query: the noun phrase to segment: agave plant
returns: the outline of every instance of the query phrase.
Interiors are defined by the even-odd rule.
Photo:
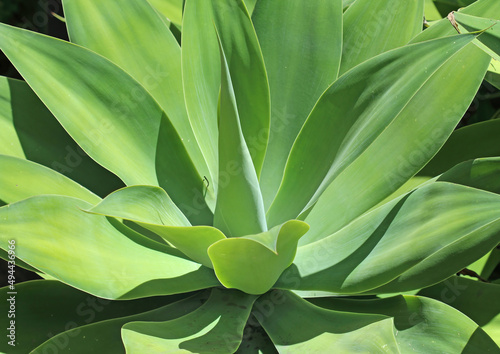
[[[500,242],[500,157],[498,119],[454,131],[488,71],[495,72],[490,62],[500,54],[500,1],[480,0],[450,16],[461,35],[446,18],[423,31],[424,0],[359,1],[323,0],[178,0],[63,0],[70,42],[0,24],[0,47],[26,81],[3,78],[0,82],[0,200],[0,247],[13,268],[8,287],[2,289],[2,314],[9,314],[0,350],[10,353],[186,353],[321,353],[498,352],[498,338],[500,308],[484,304],[498,298],[500,285],[461,278],[454,275],[481,258],[471,269],[491,274],[500,259],[495,248]],[[15,285],[15,265],[37,272],[44,279]],[[480,306],[472,306],[470,301],[480,293]]]

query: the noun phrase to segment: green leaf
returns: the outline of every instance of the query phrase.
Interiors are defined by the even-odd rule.
[[[16,239],[16,255],[30,265],[68,284],[97,296],[112,299],[127,299],[148,296],[173,294],[216,286],[218,283],[212,271],[186,259],[176,250],[148,239],[134,232],[118,222],[110,220],[103,216],[85,213],[81,209],[89,209],[91,205],[81,200],[68,197],[54,196],[39,196],[0,208],[0,248],[7,249],[9,239]]]
[[[250,294],[262,294],[271,289],[284,270],[291,265],[296,254],[298,241],[308,230],[309,226],[303,222],[296,220],[291,220],[264,233],[237,238],[232,238],[220,240],[209,247],[208,253],[219,281],[227,288],[235,288]]]
[[[262,50],[269,79],[271,99],[271,120],[269,141],[260,180],[266,209],[270,205],[279,187],[288,155],[295,139],[308,115],[321,94],[337,77],[340,61],[342,42],[342,6],[340,0],[321,0],[317,1],[297,0],[289,1],[259,1],[252,17]]]
[[[217,106],[221,82],[220,59],[217,37],[214,27],[213,9],[210,1],[186,0],[182,36],[183,40],[182,51],[182,68],[185,102],[190,121],[195,135],[204,153],[205,158],[210,169],[212,182],[217,181],[218,171],[218,143]],[[215,193],[217,188],[217,183],[212,183]]]
[[[27,198],[42,194],[52,194],[68,196],[81,199],[89,203],[94,204],[99,203],[100,198],[74,181],[59,173],[46,167],[24,159],[4,155],[0,155],[0,171],[7,171],[0,174],[0,199],[7,203],[12,203],[20,201]]]
[[[182,25],[183,5],[183,0],[148,0],[157,10],[159,12],[169,20],[177,25]]]
[[[433,0],[425,0],[424,3],[424,9],[425,19],[428,21],[434,21],[442,19],[443,16],[440,14]]]
[[[470,15],[492,19],[500,20],[500,3],[496,0],[479,0],[464,8],[459,10],[460,13]],[[416,43],[438,38],[453,35],[457,33],[447,18],[437,21],[430,27],[411,40],[411,43]]]
[[[393,317],[396,334],[396,340],[401,353],[415,352],[420,353],[498,353],[498,349],[493,341],[468,317],[456,310],[438,301],[418,296],[409,296],[405,295],[385,299],[367,300],[344,299],[338,298],[321,298],[309,300],[314,304],[330,310],[341,311],[359,314],[378,314]]]
[[[146,0],[124,1],[108,1],[104,2],[97,0],[64,0],[64,7],[68,30],[71,41],[104,56],[123,69],[140,83],[151,95],[155,99],[171,121],[181,140],[201,176],[209,174],[207,166],[192,130],[187,114],[183,94],[181,64],[181,51],[177,41],[167,26],[150,4]],[[143,92],[131,91],[132,95],[139,95]]]
[[[498,137],[500,134],[500,120],[490,120],[461,128],[453,132],[450,137],[438,153],[427,164],[418,174],[420,176],[429,176],[433,177],[442,173],[461,162],[480,157],[487,157],[500,156],[500,144],[498,144]]]
[[[159,106],[144,88],[122,70],[104,58],[79,46],[56,39],[5,25],[0,25],[0,47],[63,126],[88,154],[99,163],[117,175],[128,185],[141,184],[162,186],[184,212],[191,206],[198,193],[203,194],[204,184],[202,179],[196,171],[177,133]],[[197,223],[211,223],[211,210],[206,205],[187,216]],[[65,100],[60,100],[63,93]],[[35,60],[38,64],[33,66]]]
[[[406,44],[415,36],[421,32],[424,12],[424,0],[375,1],[369,0],[356,0],[344,14],[342,59],[340,70],[340,75],[357,65],[377,55]]]
[[[217,241],[227,238],[220,231],[212,227],[206,226],[191,227],[190,223],[161,188],[149,186],[133,186],[122,189],[111,194],[100,203],[89,210],[89,212],[133,221],[160,236],[193,260],[211,268],[212,264],[207,253],[208,247]]]
[[[368,353],[399,353],[393,330],[393,320],[381,315],[361,314],[327,310],[314,305],[287,291],[276,290],[259,298],[255,305],[254,315],[262,325],[271,338],[280,353],[328,353],[334,348],[336,352],[343,353],[359,352]]]
[[[260,176],[269,136],[270,118],[270,101],[268,80],[260,46],[249,14],[243,0],[222,0],[212,2],[214,13],[214,20],[230,75],[242,131],[258,177]],[[219,165],[219,174],[222,169]]]
[[[316,204],[305,220],[311,225],[311,231],[301,240],[301,244],[319,239],[334,232],[375,205],[396,190],[424,166],[444,143],[453,130],[474,97],[489,62],[489,57],[471,43],[474,38],[471,34],[436,40],[397,49],[368,60],[341,77],[322,96],[308,118],[292,148],[280,189],[267,215],[269,227],[295,217]]]
[[[34,354],[41,354],[53,351],[54,346],[58,348],[60,353],[73,353],[88,354],[89,352],[104,353],[125,353],[124,345],[122,341],[121,332],[123,326],[132,321],[164,321],[179,318],[197,309],[206,299],[206,292],[203,292],[179,301],[180,296],[172,297],[172,299],[163,297],[160,299],[165,299],[161,305],[155,298],[152,299],[157,308],[149,311],[135,314],[129,314],[130,311],[124,311],[122,315],[108,320],[90,324],[65,331],[45,342],[33,351]],[[124,307],[130,302],[125,302]]]
[[[458,24],[462,26],[469,32],[475,32],[482,31],[481,35],[477,39],[486,46],[489,50],[493,51],[494,56],[496,60],[500,60],[500,25],[498,20],[489,19],[468,15],[460,13],[456,13],[454,16]]]
[[[127,352],[134,353],[154,353],[177,352],[206,353],[234,353],[242,341],[244,328],[256,297],[247,295],[237,291],[213,289],[207,302],[191,313],[182,317],[164,322],[134,322],[126,324],[122,330],[122,336]]]
[[[263,203],[257,176],[251,156],[243,134],[231,78],[227,61],[221,45],[222,70],[222,81],[219,108],[219,174],[217,202],[214,217],[214,226],[220,230],[229,237],[234,237],[263,232],[267,229]]]
[[[445,281],[420,291],[419,295],[428,297],[439,300],[455,308],[465,314],[484,329],[500,347],[500,303],[497,301],[500,297],[500,285],[480,282],[460,277],[454,276]]]
[[[392,293],[418,289],[438,282],[452,275],[478,259],[500,242],[500,195],[446,182],[437,182],[425,186],[390,202],[366,214],[331,236],[299,248],[293,265],[284,272],[275,287],[302,290],[319,290],[337,293]],[[474,205],[474,213],[470,213],[470,205]]]
[[[83,150],[78,146],[25,82],[0,76],[0,140],[2,144],[0,148],[0,153],[30,160],[46,166],[61,173],[88,188],[99,195],[103,196],[118,188],[122,187],[123,183],[114,175],[103,168],[85,154]]]
[[[118,317],[129,316],[133,314],[148,311],[152,309],[180,299],[180,295],[165,297],[160,297],[128,301],[112,301],[98,298],[70,287],[58,281],[36,280],[17,284],[15,298],[18,305],[15,312],[16,330],[16,347],[8,346],[8,340],[1,340],[0,345],[0,352],[25,354],[55,335],[73,329],[72,334],[81,330],[82,326]],[[71,347],[76,340],[75,336],[66,334],[51,341],[51,347],[45,346],[48,353],[52,350],[55,344],[60,351],[65,344]],[[9,299],[11,290],[7,287],[0,289],[0,293],[3,299]],[[1,301],[0,306],[2,313],[8,314],[10,303],[6,301]],[[118,329],[118,339],[121,345],[119,334],[121,329]],[[9,326],[10,319],[4,323]],[[88,337],[89,340],[94,341],[94,337]]]

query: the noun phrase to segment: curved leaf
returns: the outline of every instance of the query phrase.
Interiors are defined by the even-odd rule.
[[[303,222],[296,220],[291,220],[266,232],[239,238],[232,238],[220,240],[209,247],[208,253],[219,281],[227,288],[235,288],[250,294],[262,294],[270,289],[285,269],[291,265],[296,254],[298,241],[308,230],[309,226]]]
[[[459,185],[443,182],[436,182],[420,188],[405,196],[394,200],[364,215],[333,235],[299,248],[293,264],[277,282],[276,287],[304,290],[319,290],[337,293],[391,293],[418,289],[439,282],[462,269],[486,253],[500,242],[500,196],[495,194]],[[474,205],[474,213],[470,213],[470,205]]]
[[[72,139],[56,119],[25,82],[0,76],[0,140],[2,144],[0,148],[0,153],[21,158],[25,158],[53,169],[61,173],[91,190],[99,195],[103,196],[124,185],[118,178],[91,159]]]
[[[460,277],[454,276],[446,280],[429,288],[423,289],[417,294],[428,297],[444,302],[465,314],[484,329],[500,347],[500,303],[498,300],[500,297],[500,284],[485,283]]]
[[[424,12],[424,0],[400,0],[386,1],[356,0],[344,14],[342,59],[340,70],[340,75],[364,61],[389,50],[405,45],[415,36],[421,32]]]
[[[117,175],[128,185],[141,184],[162,186],[171,196],[182,211],[191,206],[198,193],[203,194],[204,182],[196,171],[177,133],[158,105],[145,89],[121,69],[102,57],[82,47],[56,39],[5,25],[0,25],[0,47],[68,132],[92,158]],[[190,216],[197,222],[211,222],[211,211],[205,205]],[[60,100],[63,92],[65,100]],[[36,66],[32,65],[33,61],[38,62]],[[46,73],[50,73],[49,80]]]
[[[52,194],[68,196],[81,199],[89,203],[94,204],[99,203],[100,198],[80,185],[65,176],[54,171],[46,167],[24,159],[4,155],[0,155],[0,171],[6,171],[0,174],[0,199],[7,203],[12,203],[20,201],[27,198],[42,194]]]
[[[266,209],[270,205],[278,189],[290,149],[307,116],[322,93],[337,78],[342,48],[342,7],[341,0],[319,0],[313,1],[301,0],[271,1],[258,1],[252,18],[262,50],[269,79],[271,99],[271,120],[269,140],[260,181]]]
[[[327,310],[314,305],[287,291],[274,291],[263,296],[257,300],[253,314],[262,325],[276,346],[280,353],[327,353],[333,350],[340,353],[362,352],[369,353],[400,353],[395,338],[393,328],[393,320],[381,315],[361,314]]]
[[[500,20],[500,3],[496,0],[478,0],[468,6],[459,10],[459,13],[493,19]],[[415,43],[452,35],[457,33],[446,17],[444,19],[437,21],[427,29],[411,40],[411,43]]]
[[[128,323],[134,321],[163,321],[175,319],[184,316],[200,307],[206,299],[206,292],[201,293],[181,300],[179,296],[165,299],[162,304],[158,304],[157,300],[153,297],[153,302],[157,308],[152,310],[148,309],[144,309],[146,312],[131,314],[130,311],[123,311],[122,316],[115,316],[111,319],[94,323],[68,330],[48,340],[34,350],[33,354],[52,352],[54,347],[59,348],[58,353],[74,353],[87,354],[91,352],[102,353],[125,353],[124,345],[122,341],[121,334],[122,327]],[[123,307],[127,306],[125,302]]]
[[[260,46],[250,16],[243,0],[222,0],[212,2],[214,13],[214,21],[218,34],[232,82],[233,89],[242,131],[258,177],[260,176],[268,142],[270,121],[270,101],[268,80]]]
[[[247,295],[238,291],[213,289],[207,302],[191,313],[182,317],[164,322],[133,322],[125,325],[122,330],[122,336],[127,352],[136,353],[191,352],[196,353],[234,353],[240,344],[243,336],[243,331],[256,297]]]
[[[43,280],[36,280],[17,284],[15,297],[18,305],[15,313],[16,331],[16,347],[10,346],[7,340],[0,341],[0,352],[16,354],[26,354],[50,338],[68,330],[73,330],[72,335],[65,335],[54,337],[51,346],[56,345],[59,350],[67,343],[69,347],[76,341],[73,333],[81,331],[82,326],[118,317],[128,316],[150,310],[180,299],[180,296],[159,297],[128,301],[110,301],[87,294],[57,281]],[[3,300],[0,304],[1,311],[7,314],[10,303]],[[0,289],[1,298],[9,299],[9,287]],[[54,350],[47,345],[46,350]],[[94,337],[88,337],[89,340],[94,341]]]
[[[133,221],[160,236],[193,260],[211,268],[212,264],[207,253],[208,247],[217,241],[227,238],[220,231],[212,227],[204,226],[191,227],[189,222],[161,188],[149,186],[132,186],[112,193],[100,203],[89,210],[89,212]]]
[[[458,311],[438,301],[418,296],[408,296],[404,295],[385,299],[369,300],[362,300],[334,298],[326,298],[310,299],[316,305],[331,310],[348,312],[360,314],[378,314],[393,317],[396,333],[396,341],[402,353],[416,352],[421,353],[498,353],[498,349],[493,341],[470,319]]]
[[[156,9],[159,12],[169,20],[177,25],[182,25],[183,7],[183,0],[148,0]]]
[[[267,229],[263,202],[257,176],[248,147],[244,138],[229,69],[222,47],[221,46],[222,69],[222,80],[219,109],[219,175],[217,201],[214,217],[214,226],[220,230],[229,237],[234,237],[263,232]]]
[[[145,0],[126,1],[72,0],[64,0],[64,11],[69,34],[71,41],[104,56],[122,68],[139,82],[156,100],[171,121],[181,140],[201,176],[209,174],[207,166],[194,135],[187,114],[183,94],[181,64],[181,51],[178,43],[168,27],[149,3]],[[132,95],[141,94],[132,90]]]
[[[182,34],[183,42],[181,49],[182,53],[182,68],[184,96],[189,119],[195,135],[199,143],[211,172],[211,182],[217,181],[218,171],[218,145],[217,106],[221,82],[220,59],[217,36],[214,27],[213,9],[210,1],[186,0]],[[212,183],[216,193],[217,183]]]
[[[500,145],[497,138],[500,134],[500,120],[490,120],[461,128],[453,132],[448,140],[437,154],[427,164],[418,174],[420,176],[436,176],[442,173],[461,162],[480,157],[487,157],[500,156]]]
[[[30,265],[68,284],[100,297],[112,299],[127,299],[148,296],[174,294],[218,285],[212,271],[184,258],[176,250],[148,239],[136,233],[119,223],[102,216],[85,213],[80,209],[89,209],[91,205],[81,200],[68,197],[54,196],[39,196],[0,208],[0,248],[7,249],[7,240],[16,239],[16,255]]]
[[[381,201],[401,186],[425,165],[444,143],[468,107],[476,92],[489,62],[489,57],[471,43],[474,37],[469,34],[430,41],[417,45],[407,46],[382,54],[358,66],[337,80],[321,98],[305,124],[292,150],[280,190],[268,214],[268,221],[271,225],[290,215],[294,217],[317,202],[305,219],[311,226],[311,230],[301,244],[319,239],[334,232]],[[448,102],[445,106],[437,102]]]

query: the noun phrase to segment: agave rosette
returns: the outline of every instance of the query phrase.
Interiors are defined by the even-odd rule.
[[[0,47],[27,82],[4,78],[0,82],[0,167],[0,245],[6,257],[10,239],[16,241],[17,265],[38,272],[45,280],[18,284],[17,347],[0,347],[21,352],[125,352],[129,353],[206,352],[338,352],[493,352],[499,348],[478,324],[448,304],[454,303],[434,295],[446,281],[458,281],[454,274],[487,254],[500,242],[500,152],[493,142],[500,131],[499,121],[490,121],[453,132],[499,52],[500,33],[494,25],[500,11],[499,1],[479,0],[455,16],[464,33],[460,34],[444,19],[422,32],[423,0],[343,2],[339,0],[241,0],[131,1],[63,0],[70,42],[0,24]],[[372,296],[412,291],[436,285],[421,296],[399,295],[382,299]],[[499,295],[498,285],[473,283],[492,298]],[[497,320],[483,329],[494,334],[500,325]],[[474,145],[460,154],[464,142]],[[181,45],[173,33],[182,33]]]

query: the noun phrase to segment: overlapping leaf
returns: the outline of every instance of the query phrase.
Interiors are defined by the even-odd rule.
[[[227,288],[235,288],[250,294],[263,294],[271,288],[284,270],[291,265],[296,253],[298,241],[309,229],[308,225],[298,220],[292,220],[263,233],[236,238],[222,239],[209,247],[208,253],[219,281]]]
[[[89,212],[133,221],[164,238],[168,242],[195,261],[212,268],[212,264],[207,253],[208,247],[217,241],[225,238],[224,234],[215,228],[207,226],[192,226],[186,218],[161,188],[148,186],[132,186],[112,193],[100,203],[89,210]]]
[[[471,43],[474,38],[471,34],[425,42],[417,46],[407,46],[382,54],[358,66],[337,80],[320,99],[302,129],[292,149],[280,189],[267,215],[270,226],[292,218],[316,204],[305,220],[311,226],[311,230],[301,242],[311,242],[334,232],[385,198],[401,186],[430,160],[451,133],[472,100],[489,63],[489,57]]]
[[[222,71],[222,79],[219,108],[219,174],[217,203],[214,215],[214,226],[219,229],[228,237],[235,237],[259,233],[267,230],[264,208],[261,192],[259,187],[258,178],[251,155],[245,139],[231,79],[228,63],[221,44]]]
[[[280,353],[301,353],[305,352],[318,353],[330,352],[332,348],[340,352],[359,352],[376,353],[382,350],[386,353],[400,353],[394,335],[392,319],[382,315],[350,313],[343,311],[334,311],[321,308],[310,303],[287,291],[274,291],[259,298],[256,303],[257,310],[252,313],[262,325]]]
[[[103,196],[114,190],[123,186],[122,182],[114,175],[93,161],[72,139],[26,83],[15,79],[0,77],[0,140],[2,144],[0,148],[0,154],[8,155],[28,159],[48,167],[61,173],[88,188],[98,195]]]
[[[430,285],[448,277],[462,269],[483,255],[500,242],[500,216],[499,212],[500,196],[496,194],[446,182],[436,182],[420,188],[404,196],[398,198],[364,215],[333,235],[299,248],[293,265],[286,270],[276,285],[278,287],[305,290],[320,290],[341,293],[353,293],[370,291],[370,293],[389,293],[417,289]],[[470,205],[474,205],[474,214],[470,213]]]
[[[337,77],[340,61],[342,41],[342,12],[340,0],[322,0],[318,1],[296,0],[287,1],[259,1],[252,18],[262,50],[269,79],[271,99],[271,120],[269,140],[260,181],[266,208],[270,205],[278,189],[290,149],[307,116],[322,93]]]
[[[111,301],[96,297],[77,290],[57,281],[43,281],[37,280],[17,284],[15,297],[18,304],[24,305],[16,307],[16,347],[10,346],[7,341],[1,341],[0,346],[0,351],[15,354],[25,354],[57,334],[67,333],[53,339],[52,343],[43,347],[48,351],[53,350],[54,344],[60,351],[64,345],[68,345],[65,349],[74,352],[78,349],[87,351],[91,349],[76,348],[76,333],[82,338],[82,326],[114,318],[128,316],[150,310],[180,299],[180,295],[144,299],[129,301]],[[9,287],[0,289],[0,293],[5,300],[11,297]],[[3,301],[0,305],[2,312],[8,313],[9,302]],[[100,337],[100,341],[95,341],[95,336],[88,336],[87,342],[102,344],[104,338]],[[122,348],[120,333],[118,327],[118,342]],[[66,333],[70,330],[74,332]]]
[[[127,352],[140,353],[190,352],[196,353],[234,353],[242,341],[244,328],[256,297],[233,290],[222,291],[217,289],[213,289],[208,301],[196,310],[182,317],[164,322],[133,322],[124,326],[122,330],[123,341]]]
[[[391,298],[372,300],[355,300],[335,298],[320,298],[311,300],[314,304],[330,310],[347,312],[358,314],[378,314],[392,317],[394,320],[395,336],[397,344],[401,353],[417,352],[421,353],[428,352],[453,353],[498,353],[498,348],[488,335],[475,323],[465,315],[441,302],[423,297],[411,296],[399,296]]]
[[[122,224],[108,219],[103,216],[85,213],[81,209],[88,209],[93,206],[79,199],[57,196],[39,196],[0,208],[0,247],[6,250],[8,240],[15,239],[18,246],[16,254],[19,258],[36,268],[64,282],[97,296],[112,299],[122,298],[126,299],[148,296],[180,293],[218,285],[217,281],[211,270],[184,258],[177,250],[150,240],[132,231]]]
[[[424,10],[424,0],[402,0],[384,1],[356,0],[344,14],[342,59],[340,70],[340,75],[364,61],[389,50],[405,45],[422,30],[422,21]]]

